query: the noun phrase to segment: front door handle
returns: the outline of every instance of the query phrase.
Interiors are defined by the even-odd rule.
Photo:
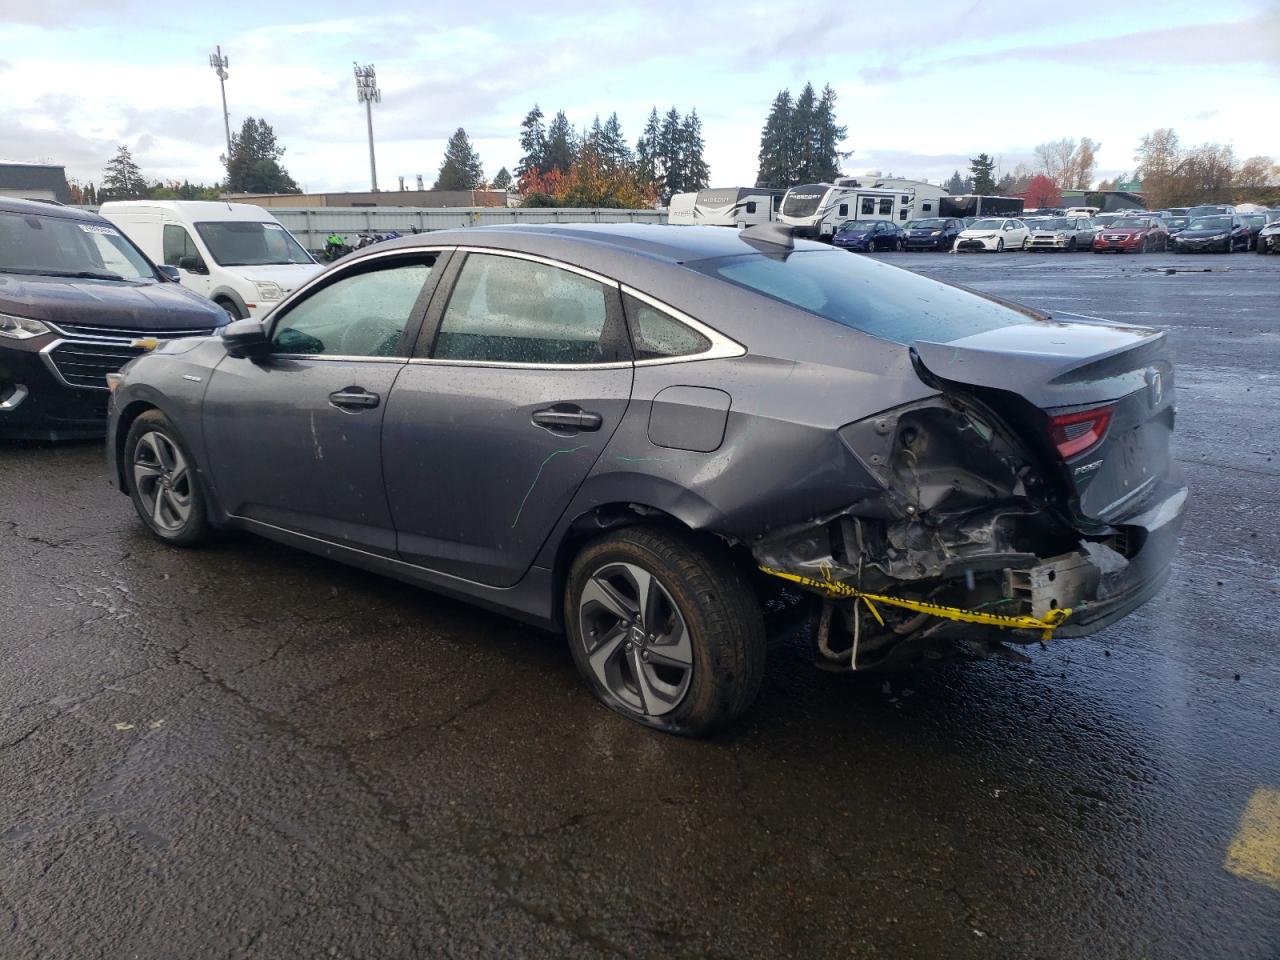
[[[569,431],[595,431],[601,428],[603,421],[601,415],[574,407],[565,406],[534,411],[530,420],[536,425],[550,430]]]
[[[355,410],[376,408],[380,402],[379,395],[366,391],[359,387],[350,387],[331,393],[328,398],[331,405],[337,408],[347,410]]]

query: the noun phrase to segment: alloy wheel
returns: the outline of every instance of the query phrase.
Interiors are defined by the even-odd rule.
[[[618,562],[604,565],[589,577],[577,602],[580,630],[589,666],[597,681],[620,703],[633,712],[651,717],[665,715],[678,707],[687,693],[693,676],[693,649],[686,621],[668,591],[652,573],[633,563]]]
[[[185,526],[190,518],[193,506],[193,479],[186,461],[173,439],[158,431],[150,431],[140,437],[134,451],[132,470],[134,485],[150,519],[157,529],[169,533],[176,533]]]

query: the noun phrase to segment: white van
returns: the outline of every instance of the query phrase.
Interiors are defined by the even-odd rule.
[[[285,296],[323,269],[285,228],[264,209],[254,205],[213,201],[116,201],[102,204],[100,214],[120,229],[156,263],[174,266],[179,270],[182,285],[218,303],[233,319],[260,318]]]

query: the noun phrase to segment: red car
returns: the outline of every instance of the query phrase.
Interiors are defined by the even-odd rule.
[[[1108,226],[1100,228],[1095,234],[1092,247],[1095,254],[1107,251],[1145,253],[1152,251],[1164,251],[1168,249],[1169,234],[1163,220],[1157,217],[1137,216],[1127,216],[1116,219]]]

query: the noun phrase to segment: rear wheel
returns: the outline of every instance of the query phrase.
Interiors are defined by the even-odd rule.
[[[636,527],[612,533],[587,545],[573,562],[566,587],[565,616],[573,659],[595,695],[613,710],[641,724],[684,735],[701,735],[728,724],[751,706],[762,681],[765,657],[765,630],[757,601],[745,582],[734,571],[726,554],[666,530]]]
[[[193,546],[206,541],[213,535],[208,521],[205,496],[197,474],[196,464],[173,424],[159,410],[150,410],[138,417],[131,426],[125,442],[124,453],[129,493],[139,516],[151,532],[164,542],[178,546]]]

